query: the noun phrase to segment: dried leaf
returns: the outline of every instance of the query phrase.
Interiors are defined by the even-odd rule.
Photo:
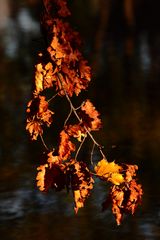
[[[133,215],[137,207],[141,202],[143,193],[141,185],[136,183],[135,179],[134,179],[130,181],[128,189],[129,193],[129,197],[125,207],[125,210],[131,212]]]
[[[124,169],[126,173],[125,174],[125,180],[128,182],[130,182],[135,175],[136,177],[136,171],[138,170],[138,166],[136,165],[126,165],[128,164],[124,165]]]
[[[49,163],[50,169],[52,165],[55,164],[59,164],[60,162],[59,156],[55,156],[53,155],[53,151],[49,152],[47,155],[48,157],[47,162]]]
[[[89,66],[87,61],[83,59],[82,55],[79,50],[74,47],[80,45],[79,37],[78,33],[73,31],[69,24],[62,21],[58,19],[55,19],[52,30],[53,34],[53,37],[50,45],[47,49],[51,57],[52,61],[56,64],[57,68],[57,72],[61,77],[61,83],[58,78],[54,82],[59,93],[59,95],[65,95],[65,90],[70,97],[75,93],[77,95],[82,91],[80,90],[86,89],[91,78],[91,70]]]
[[[27,112],[27,121],[26,130],[28,130],[30,134],[32,140],[36,140],[39,134],[40,136],[43,132],[42,125],[45,124],[49,127],[52,122],[52,116],[54,113],[50,110],[48,108],[48,102],[46,101],[44,96],[39,96],[33,99],[34,100],[29,101],[26,112]]]
[[[123,205],[124,197],[124,193],[122,189],[116,186],[113,186],[111,189],[110,196],[111,194],[112,204],[112,211],[115,216],[117,224],[117,225],[121,225],[120,224],[122,220],[123,214]]]
[[[41,124],[37,121],[33,121],[35,120],[31,121],[27,120],[26,129],[29,133],[31,137],[32,140],[37,140],[38,135],[42,135],[43,134],[43,130]]]
[[[130,174],[132,171],[132,177],[127,175],[126,180],[124,175],[124,180],[123,184],[119,185],[114,185],[110,188],[110,192],[109,196],[103,204],[103,209],[105,209],[108,207],[109,203],[109,201],[112,205],[112,209],[114,216],[115,214],[116,221],[118,225],[121,223],[122,219],[124,213],[129,213],[134,214],[135,211],[138,205],[141,204],[143,192],[142,190],[142,186],[136,182],[136,181],[133,177],[137,176],[136,175],[135,170],[136,167],[132,165],[127,165],[126,168],[131,170],[127,170],[125,171],[130,171]],[[129,181],[127,180],[132,179]]]
[[[64,170],[64,168],[63,164],[59,164],[55,163],[51,165],[51,168],[48,164],[42,165],[36,169],[39,171],[36,178],[37,182],[37,186],[38,186],[40,191],[47,191],[51,188],[53,188],[57,191],[59,191],[65,188],[66,184],[66,178]]]
[[[75,138],[80,142],[82,141],[82,138],[86,137],[86,132],[83,127],[79,124],[75,124],[73,125],[69,125],[66,129],[67,132],[69,136],[71,136]]]
[[[85,200],[87,199],[90,194],[90,192],[93,187],[94,180],[93,179],[85,163],[83,162],[78,162],[74,160],[73,159],[69,166],[69,170],[71,182],[71,187],[73,192],[75,205],[75,212],[77,213],[79,209],[80,208],[84,207]]]
[[[94,130],[99,130],[101,126],[102,125],[101,120],[99,117],[100,114],[98,112],[90,101],[91,100],[86,100],[86,102],[82,105],[81,109],[83,113],[83,114],[81,114],[82,116],[83,124],[88,128],[91,130],[96,131]],[[84,114],[85,113],[85,116]]]
[[[53,82],[56,81],[56,76],[57,68],[53,69],[53,66],[51,62],[48,62],[47,64],[43,66],[42,63],[38,63],[35,67],[36,68],[35,75],[35,88],[34,95],[36,96],[45,89],[47,88],[51,88],[53,86]]]
[[[67,160],[71,154],[71,152],[74,152],[75,150],[75,146],[70,140],[70,138],[68,134],[63,130],[62,130],[60,134],[60,140],[59,149],[58,151],[60,159],[65,160]]]
[[[37,186],[38,186],[40,191],[44,191],[45,189],[45,180],[46,168],[48,168],[48,164],[44,164],[46,165],[41,165],[36,169],[40,172],[37,173],[36,181],[37,179]]]

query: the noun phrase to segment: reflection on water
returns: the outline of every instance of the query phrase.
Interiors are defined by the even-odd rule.
[[[122,226],[117,227],[110,210],[101,213],[101,204],[106,193],[106,187],[98,182],[84,209],[80,210],[76,217],[73,212],[72,196],[65,193],[56,193],[42,194],[36,189],[34,180],[36,166],[39,160],[39,146],[29,142],[25,132],[25,107],[31,93],[33,70],[36,54],[43,44],[40,34],[38,21],[40,8],[38,0],[20,1],[0,0],[0,10],[5,14],[0,14],[1,57],[0,62],[0,107],[1,111],[0,128],[0,156],[1,160],[0,189],[0,223],[1,239],[6,240],[31,239],[35,240],[62,239],[81,239],[85,240],[96,239],[129,239],[154,240],[160,238],[160,198],[159,181],[160,153],[159,149],[160,143],[160,119],[159,102],[160,74],[160,33],[156,28],[151,32],[151,23],[146,28],[137,26],[133,31],[122,34],[117,29],[115,23],[110,28],[106,11],[97,6],[98,1],[88,1],[91,5],[87,14],[83,4],[79,1],[73,5],[74,12],[78,11],[73,20],[78,24],[87,43],[85,51],[93,65],[94,74],[92,84],[88,93],[102,114],[104,126],[97,138],[105,147],[108,158],[137,164],[140,166],[139,177],[144,187],[144,193],[143,204],[134,217],[129,216],[125,217]],[[84,18],[79,23],[79,8],[84,12]],[[93,28],[93,21],[98,18],[100,27]],[[124,33],[122,22],[119,28]],[[84,28],[87,21],[87,29]],[[100,3],[106,4],[105,0]],[[113,26],[114,32],[110,31]]]

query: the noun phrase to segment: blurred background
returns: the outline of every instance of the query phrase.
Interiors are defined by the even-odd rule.
[[[40,31],[40,18],[42,6],[42,0],[0,0],[0,105],[1,116],[0,121],[0,157],[1,161],[0,188],[0,234],[2,240],[59,240],[64,239],[68,240],[77,239],[89,240],[94,239],[153,240],[160,239],[160,139],[160,113],[159,109],[160,101],[159,93],[160,89],[160,0],[79,0],[69,1],[72,12],[71,23],[79,31],[84,43],[83,48],[84,54],[91,64],[93,71],[93,78],[88,91],[81,95],[85,97],[90,98],[100,112],[103,122],[103,129],[96,136],[97,140],[105,146],[105,151],[109,160],[117,160],[117,162],[127,162],[139,165],[139,180],[143,185],[144,191],[143,204],[138,209],[134,217],[125,215],[122,225],[117,227],[114,219],[109,208],[106,212],[101,212],[101,205],[106,195],[107,187],[97,181],[91,196],[88,200],[84,209],[80,210],[77,216],[74,215],[72,198],[71,194],[51,192],[47,194],[40,193],[35,186],[36,167],[44,149],[41,143],[31,143],[25,130],[25,115],[26,105],[31,97],[34,73],[34,66],[36,62],[38,52],[44,48],[44,41]],[[82,151],[82,156],[85,162],[90,154],[90,142]],[[99,161],[98,157],[95,152],[94,161]],[[59,108],[59,104],[55,108]]]

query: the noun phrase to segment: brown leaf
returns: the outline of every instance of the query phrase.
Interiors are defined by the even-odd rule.
[[[49,164],[45,164],[38,167],[37,169],[38,171],[36,179],[37,181],[37,186],[38,186],[40,191],[47,191],[51,188],[53,188],[57,191],[59,191],[65,188],[66,184],[66,176],[64,170],[64,166],[63,164],[53,163],[50,167]]]
[[[126,203],[125,210],[132,213],[133,215],[138,205],[141,204],[143,192],[142,190],[142,186],[135,181],[135,179],[134,179],[130,181],[128,189],[129,195],[128,201]]]
[[[136,165],[132,165],[126,164],[125,166],[124,164],[125,176],[125,180],[128,182],[130,182],[135,175],[136,177],[136,171],[138,170],[138,166]]]
[[[101,126],[102,125],[101,120],[99,117],[100,114],[98,112],[90,101],[91,100],[86,100],[86,102],[82,105],[81,109],[83,113],[83,114],[80,114],[82,115],[82,119],[85,126],[91,130],[96,131],[94,130],[99,130]],[[84,114],[85,113],[85,116]]]
[[[81,52],[75,47],[80,45],[79,37],[78,33],[73,30],[68,23],[64,23],[61,19],[55,19],[54,22],[52,31],[53,33],[53,37],[49,46],[47,49],[51,57],[52,61],[56,64],[57,68],[57,72],[61,77],[61,83],[58,78],[54,82],[56,88],[59,92],[59,95],[65,95],[65,90],[70,97],[75,93],[77,95],[82,91],[80,90],[86,89],[91,78],[91,70],[89,66],[87,61],[83,58]]]
[[[117,224],[117,225],[121,225],[120,224],[122,220],[123,214],[123,205],[124,197],[124,193],[122,189],[116,186],[113,186],[111,189],[110,196],[111,194],[112,204],[112,211],[115,216]]]
[[[62,130],[60,134],[60,141],[59,148],[58,152],[60,159],[65,160],[67,160],[70,156],[72,151],[73,153],[75,150],[75,146],[70,140],[70,138],[68,134],[63,130]]]
[[[73,159],[71,163],[70,161],[69,170],[71,182],[71,186],[73,193],[74,197],[75,207],[74,209],[76,213],[78,212],[79,208],[80,208],[84,207],[84,203],[90,194],[90,192],[93,187],[94,180],[93,179],[85,163],[83,162],[78,162],[74,160]]]
[[[32,140],[36,140],[39,134],[40,136],[43,132],[42,125],[46,124],[49,127],[52,122],[52,116],[54,113],[50,110],[48,108],[48,102],[46,101],[44,96],[39,96],[28,102],[26,113],[27,111],[27,121],[26,130],[28,130],[30,134]]]
[[[82,141],[82,137],[83,139],[86,135],[86,132],[84,128],[79,124],[73,124],[75,125],[71,125],[67,126],[66,130],[69,136],[71,136],[75,138],[79,141],[81,142]]]
[[[37,140],[38,135],[42,135],[43,134],[43,130],[41,124],[37,121],[33,121],[35,120],[31,121],[27,120],[26,129],[29,133],[31,137],[32,140]]]
[[[109,197],[103,204],[103,209],[107,208],[109,204],[109,201],[112,205],[112,211],[115,216],[117,224],[119,225],[121,223],[122,219],[124,213],[129,213],[134,214],[135,211],[138,205],[141,204],[143,192],[142,187],[140,184],[138,184],[134,178],[136,176],[136,172],[137,166],[131,165],[124,165],[124,169],[121,171],[126,171],[126,179],[124,173],[124,182],[120,185],[114,185],[110,188],[110,192]]]
[[[47,88],[51,88],[53,86],[53,82],[57,80],[56,79],[55,73],[57,72],[57,68],[53,69],[53,66],[51,62],[48,62],[44,67],[42,63],[38,63],[35,67],[36,68],[35,73],[35,89],[34,93],[36,96],[45,89]]]

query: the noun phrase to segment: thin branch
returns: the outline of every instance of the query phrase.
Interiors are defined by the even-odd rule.
[[[57,93],[50,98],[47,102],[49,103],[51,101],[57,96],[59,92]]]
[[[81,105],[79,107],[75,108],[76,112],[78,110],[84,105],[85,101],[83,101]]]
[[[95,147],[95,143],[94,142],[92,147],[91,154],[91,162],[92,166],[94,166],[93,161],[93,156]]]
[[[82,120],[77,113],[76,109],[73,105],[71,100],[66,90],[63,85],[63,83],[61,79],[61,74],[57,73],[57,76],[65,93],[65,95],[68,101],[73,112],[80,123],[82,122]],[[95,140],[93,136],[90,132],[86,126],[84,126],[84,128],[87,133],[94,143],[98,148],[103,158],[106,159],[106,157],[102,150],[103,146],[102,146]]]
[[[87,136],[84,136],[84,137],[81,143],[80,144],[75,156],[75,159],[77,159],[77,157],[80,151],[85,140]]]
[[[41,140],[43,145],[48,152],[49,150],[49,149],[46,144],[42,135],[40,135]]]
[[[64,123],[64,127],[66,125],[71,115],[73,110],[72,109],[71,107],[70,110],[70,111]]]

